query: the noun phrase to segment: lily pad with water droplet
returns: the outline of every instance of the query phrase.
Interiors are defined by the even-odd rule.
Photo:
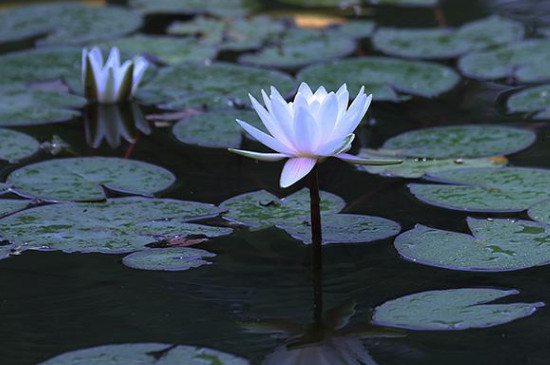
[[[4,160],[13,163],[26,158],[30,157],[38,152],[40,148],[39,142],[34,138],[23,133],[6,129],[0,129],[0,160]]]
[[[226,106],[233,103],[249,105],[248,92],[258,96],[260,89],[268,90],[270,86],[274,86],[284,95],[290,93],[295,86],[294,80],[289,76],[281,72],[265,70],[219,62],[210,64],[188,63],[161,69],[152,80],[138,91],[138,97],[146,103],[155,104],[161,108],[177,105],[178,107],[217,106]]]
[[[220,110],[206,113],[184,119],[176,123],[173,127],[172,131],[176,138],[183,143],[213,148],[236,148],[240,147],[245,133],[243,129],[236,123],[236,119],[243,120],[260,129],[265,129],[263,126],[256,113],[250,111],[236,110]]]
[[[441,171],[429,174],[426,179],[446,184],[409,184],[409,189],[417,198],[426,203],[444,208],[475,212],[515,212],[525,210],[536,203],[550,198],[550,170],[532,168],[510,167],[500,168],[477,168]]]
[[[549,84],[539,86],[526,89],[514,94],[508,98],[506,104],[509,112],[514,113],[536,113],[533,118],[536,119],[548,119],[550,111],[550,84]]]
[[[147,196],[166,189],[175,182],[175,176],[164,168],[140,161],[117,158],[99,157],[80,157],[44,161],[26,166],[13,172],[8,176],[7,181],[18,194],[37,198],[47,201],[85,201],[102,200],[106,198],[105,188],[120,192]]]
[[[186,247],[177,247],[175,248],[163,248],[149,249],[133,253],[123,258],[123,264],[134,269],[165,271],[184,271],[212,263],[204,259],[214,257],[217,255],[204,250]]]
[[[124,365],[134,364],[145,365],[251,365],[247,360],[225,353],[211,349],[180,345],[175,345],[159,343],[135,343],[131,344],[117,344],[100,346],[91,348],[73,351],[57,356],[37,365],[74,365],[80,362],[89,365],[95,364]]]
[[[465,271],[484,271],[495,272],[516,270],[550,264],[550,226],[537,222],[522,220],[500,219],[481,219],[467,218],[468,225],[473,235],[463,233],[440,230],[420,225],[411,230],[404,233],[397,237],[394,244],[400,255],[409,260],[426,265]]]
[[[396,154],[402,156],[424,158],[473,158],[512,154],[528,147],[536,140],[536,135],[532,130],[494,125],[459,125],[427,128],[410,131],[391,138],[384,143],[383,148],[389,150],[395,150]]]
[[[87,6],[76,3],[38,5],[22,7],[0,13],[0,43],[16,42],[39,37],[44,37],[37,42],[42,45],[63,44],[82,44],[97,40],[119,37],[137,30],[142,25],[141,16],[122,7],[110,6]]]
[[[0,199],[0,217],[16,212],[25,208],[30,205],[30,201],[26,200],[6,199]]]
[[[390,326],[415,330],[446,331],[466,330],[472,328],[487,328],[507,323],[531,315],[540,307],[544,306],[543,302],[530,303],[488,304],[499,299],[512,295],[520,294],[517,290],[506,290],[483,288],[466,288],[462,289],[439,290],[422,292],[409,295],[389,301],[375,308],[373,316],[374,323]]]
[[[25,210],[0,219],[0,235],[14,244],[20,250],[34,249],[39,250],[60,250],[66,252],[75,252],[124,253],[142,250],[148,244],[181,237],[193,236],[214,237],[231,233],[232,229],[213,227],[188,223],[186,221],[214,216],[220,212],[219,208],[209,204],[168,199],[154,199],[138,197],[109,199],[105,202],[79,203],[69,202],[42,206]]]
[[[202,0],[129,0],[129,6],[139,12],[146,14],[196,14],[205,13],[225,17],[229,17],[244,16],[257,9],[258,5],[257,0],[210,0],[206,1]]]
[[[550,70],[547,66],[550,61],[550,40],[546,39],[531,39],[498,47],[490,50],[471,53],[461,58],[458,65],[462,73],[471,78],[485,80],[491,80],[507,78],[513,78],[520,82],[537,82],[550,80]]]
[[[426,62],[401,60],[392,58],[378,57],[366,57],[358,59],[351,59],[324,63],[307,67],[296,76],[299,81],[304,81],[314,88],[322,85],[329,89],[337,89],[346,82],[351,94],[357,93],[361,86],[365,86],[366,92],[374,94],[374,101],[390,101],[397,102],[409,99],[410,95],[426,97],[435,97],[451,90],[458,84],[460,78],[452,69],[438,64]]]
[[[464,54],[494,46],[520,40],[524,37],[524,29],[522,24],[515,21],[495,16],[468,23],[457,29],[423,29],[413,28],[409,29],[389,28],[381,28],[375,34],[372,40],[375,48],[389,55],[414,58],[428,58],[432,59],[457,57]]]

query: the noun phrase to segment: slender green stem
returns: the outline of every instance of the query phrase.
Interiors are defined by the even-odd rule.
[[[310,201],[311,223],[312,242],[311,249],[313,282],[314,302],[314,320],[316,325],[322,326],[323,322],[322,272],[322,236],[320,204],[320,198],[317,166],[316,165],[309,175],[310,191]]]

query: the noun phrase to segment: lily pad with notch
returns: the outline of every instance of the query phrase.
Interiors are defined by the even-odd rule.
[[[257,0],[210,0],[206,1],[202,0],[129,0],[129,6],[139,12],[145,14],[202,14],[204,13],[224,17],[229,17],[244,16],[257,9],[259,5]]]
[[[106,345],[85,349],[68,352],[54,357],[46,361],[40,363],[37,365],[73,365],[79,362],[83,362],[91,365],[94,363],[100,364],[109,363],[109,365],[125,365],[129,364],[154,365],[251,365],[247,360],[225,353],[211,349],[182,345],[177,345],[158,343],[130,343],[128,344],[120,344]]]
[[[123,193],[148,196],[166,189],[175,182],[175,176],[164,168],[140,161],[117,158],[101,157],[80,157],[50,160],[29,165],[14,171],[8,176],[7,181],[12,187],[13,191],[22,196],[32,197],[47,201],[86,201],[103,200],[107,197],[104,188]]]
[[[496,16],[492,16],[487,18],[468,23],[457,29],[420,29],[380,28],[375,34],[372,40],[375,48],[389,55],[414,58],[434,59],[445,58],[454,58],[473,51],[477,51],[494,46],[521,40],[525,32],[523,25],[515,21]]]
[[[451,331],[464,330],[472,328],[486,328],[504,324],[534,314],[537,309],[544,306],[544,302],[527,303],[490,304],[496,300],[520,293],[516,290],[508,290],[484,288],[465,288],[463,289],[436,290],[412,294],[397,299],[391,300],[375,308],[373,316],[373,322],[382,325],[414,330],[433,331]]]
[[[24,209],[28,207],[31,203],[32,202],[28,200],[12,199],[0,199],[0,217],[11,214]]]
[[[459,83],[460,77],[451,68],[438,64],[420,61],[412,61],[381,57],[366,57],[358,59],[350,59],[328,62],[307,67],[298,73],[297,80],[306,82],[314,88],[323,85],[328,89],[336,89],[346,82],[351,94],[357,93],[363,84],[367,92],[375,95],[375,101],[389,101],[398,102],[410,99],[411,96],[418,96],[430,98],[438,96],[451,90]]]
[[[204,250],[186,247],[176,247],[172,248],[154,248],[141,251],[135,252],[124,257],[122,261],[124,265],[135,269],[159,271],[184,271],[212,264],[205,259],[217,256],[216,255]]]
[[[221,210],[210,204],[169,199],[157,199],[137,197],[109,199],[105,202],[81,203],[70,202],[41,206],[25,210],[0,219],[0,235],[14,244],[19,251],[28,250],[58,250],[69,253],[74,252],[88,253],[93,252],[114,254],[131,252],[147,249],[146,245],[176,238],[192,236],[213,237],[230,234],[232,230],[228,228],[208,226],[190,223],[187,221],[216,216]]]
[[[444,184],[409,184],[409,189],[415,197],[428,204],[450,209],[474,212],[517,212],[525,210],[537,203],[550,198],[550,170],[533,168],[511,167],[503,167],[499,168],[469,168],[434,172],[429,174],[425,178],[432,181]]]
[[[507,108],[510,113],[533,113],[533,119],[546,119],[550,118],[550,84],[546,84],[544,85],[538,86],[525,89],[511,95],[506,102]]]
[[[19,161],[30,157],[36,154],[40,149],[40,145],[38,141],[32,137],[24,133],[7,129],[0,129],[0,160],[8,161],[10,163],[15,163]],[[0,191],[2,190],[0,186]]]

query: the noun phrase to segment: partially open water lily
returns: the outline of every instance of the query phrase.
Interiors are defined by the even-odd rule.
[[[281,188],[291,186],[309,173],[317,163],[328,157],[335,157],[354,164],[379,165],[400,163],[402,161],[385,159],[380,160],[359,158],[346,152],[350,149],[355,136],[353,133],[365,115],[372,99],[372,95],[366,95],[362,87],[352,104],[348,108],[349,94],[345,84],[336,92],[327,92],[325,88],[321,86],[314,93],[306,83],[302,83],[293,101],[288,103],[273,86],[270,97],[262,90],[265,107],[260,104],[254,97],[250,95],[251,102],[266,128],[270,134],[265,133],[243,121],[236,120],[247,132],[260,142],[277,153],[264,153],[235,149],[228,149],[232,152],[248,157],[265,161],[276,161],[286,158],[290,158],[285,164],[280,179]]]
[[[85,48],[82,53],[82,78],[84,85],[86,98],[93,101],[106,104],[124,101],[130,99],[136,90],[149,63],[142,57],[137,57],[131,60],[128,60],[121,64],[120,53],[117,47],[113,47],[110,51],[107,61],[103,64],[103,57],[101,51],[97,46],[89,50]]]

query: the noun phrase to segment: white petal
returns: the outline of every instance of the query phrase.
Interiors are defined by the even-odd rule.
[[[269,97],[266,92],[262,89],[261,92],[264,103],[265,106],[270,113],[272,112],[271,105],[271,101]]]
[[[122,85],[122,83],[126,75],[126,74],[129,70],[129,68],[132,63],[132,61],[125,61],[116,71],[114,74],[115,78],[115,94],[117,99],[121,99],[120,93]],[[133,74],[132,77],[133,79]]]
[[[354,134],[350,134],[344,138],[339,138],[331,141],[319,147],[316,152],[316,155],[321,156],[333,156],[345,152],[350,149],[355,136]]]
[[[291,111],[288,106],[287,102],[284,99],[277,97],[271,99],[271,113],[273,117],[275,123],[280,125],[281,129],[285,131],[285,135],[289,136],[289,139],[292,139],[293,131],[293,115]]]
[[[336,93],[338,101],[339,112],[338,113],[338,120],[340,120],[342,116],[343,116],[347,109],[349,104],[349,93],[347,89],[346,84],[345,84],[340,87],[340,88]]]
[[[132,94],[134,94],[147,68],[149,64],[143,57],[139,57],[134,60],[133,85],[132,86]]]
[[[291,149],[287,146],[281,142],[277,140],[271,136],[265,133],[245,122],[238,120],[237,121],[241,127],[259,142],[276,151],[282,153],[293,155],[295,154],[295,151]]]
[[[251,95],[249,94],[250,99],[253,107],[262,121],[264,125],[272,136],[286,145],[292,148],[287,132],[282,128],[283,124],[274,119],[270,113]]]
[[[314,96],[317,97],[324,98],[327,94],[327,92],[324,86],[321,86],[315,91]]]
[[[341,153],[334,156],[340,159],[353,164],[367,165],[371,165],[375,166],[380,165],[391,165],[398,164],[402,163],[402,160],[394,159],[375,159],[371,158],[367,159],[361,158],[360,157],[345,153]]]
[[[101,51],[98,47],[93,47],[91,51],[88,54],[90,58],[92,65],[95,63],[99,68],[102,68],[103,66],[103,57]]]
[[[297,93],[304,95],[306,98],[310,98],[313,94],[313,93],[311,89],[307,83],[303,82],[302,82],[299,87]]]
[[[346,135],[353,132],[357,127],[363,118],[365,114],[368,107],[369,101],[365,94],[361,94],[357,96],[348,110],[342,117],[339,121],[335,129],[333,136],[334,137]]]
[[[106,68],[113,67],[111,68],[117,69],[120,65],[120,52],[118,48],[116,47],[112,47],[105,65]]]
[[[317,122],[306,107],[298,106],[294,118],[294,129],[293,144],[298,152],[309,154],[315,154],[315,150],[319,144],[319,135],[322,133]]]
[[[305,176],[312,170],[315,165],[317,161],[315,158],[300,157],[289,159],[285,164],[282,171],[280,179],[280,186],[284,188],[288,187],[292,185],[301,179]]]
[[[334,93],[330,92],[324,100],[319,110],[317,119],[319,123],[319,127],[321,130],[321,135],[328,139],[331,135],[336,125],[337,120],[339,111],[339,105],[337,97]]]
[[[289,157],[290,156],[284,154],[278,153],[262,153],[251,151],[236,149],[229,148],[228,151],[235,153],[242,156],[262,161],[278,161],[285,158]]]

